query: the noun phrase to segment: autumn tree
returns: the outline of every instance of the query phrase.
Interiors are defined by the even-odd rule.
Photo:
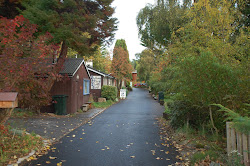
[[[121,85],[121,80],[126,79],[131,79],[131,74],[133,69],[131,64],[129,60],[129,56],[128,52],[126,48],[127,48],[125,40],[121,39],[119,40],[117,40],[113,52],[113,56],[111,69],[112,73],[119,81],[119,86],[117,83],[118,89],[121,89],[122,83]]]
[[[47,104],[50,100],[49,92],[51,87],[50,85],[58,78],[55,72],[55,67],[52,66],[53,58],[56,54],[59,48],[57,45],[48,44],[49,41],[54,38],[48,33],[40,36],[38,38],[34,35],[37,30],[37,26],[34,24],[32,24],[26,19],[22,16],[18,16],[13,19],[9,19],[2,17],[0,20],[0,69],[0,91],[18,91],[19,103],[20,107],[31,108],[37,110],[42,106]]]

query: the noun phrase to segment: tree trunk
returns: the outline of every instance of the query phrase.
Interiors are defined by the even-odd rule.
[[[0,109],[0,125],[4,125],[5,123],[10,117],[14,109],[15,108],[11,108],[7,109]]]
[[[57,73],[59,73],[62,67],[67,55],[68,47],[66,43],[66,41],[63,41],[60,54],[56,65],[56,69]]]
[[[213,119],[211,106],[209,106],[210,117],[211,123],[216,133],[217,138],[218,136],[218,129],[215,127]]]

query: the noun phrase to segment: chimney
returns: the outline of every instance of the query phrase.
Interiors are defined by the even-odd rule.
[[[86,66],[89,67],[93,68],[93,62],[91,58],[90,60],[86,61]]]

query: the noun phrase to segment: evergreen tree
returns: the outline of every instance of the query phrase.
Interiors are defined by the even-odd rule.
[[[59,44],[61,44],[60,58],[66,58],[68,46],[73,49],[82,55],[88,55],[94,51],[99,45],[104,44],[109,44],[113,39],[116,26],[117,19],[112,17],[114,10],[111,6],[112,0],[95,0],[97,1],[89,0],[82,1],[80,0],[64,0],[60,1],[56,0],[43,0],[39,1],[35,0],[31,0],[22,4],[27,8],[21,13],[33,23],[38,25],[38,35],[50,32],[54,37],[52,42]]]

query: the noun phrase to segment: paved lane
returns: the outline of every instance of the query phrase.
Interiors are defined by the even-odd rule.
[[[139,166],[151,166],[170,165],[176,162],[175,155],[176,157],[176,151],[171,149],[171,144],[169,147],[161,145],[162,141],[160,140],[159,131],[155,118],[162,115],[164,108],[158,103],[150,97],[148,91],[141,89],[134,89],[134,91],[129,94],[128,98],[112,106],[89,123],[80,127],[61,139],[60,143],[53,145],[54,152],[50,151],[48,154],[41,157],[37,160],[25,165],[35,165],[39,164],[44,165],[55,165],[62,161],[62,165],[75,166],[81,165],[86,166],[128,166],[132,165]],[[48,157],[58,157],[55,159],[51,159]]]

